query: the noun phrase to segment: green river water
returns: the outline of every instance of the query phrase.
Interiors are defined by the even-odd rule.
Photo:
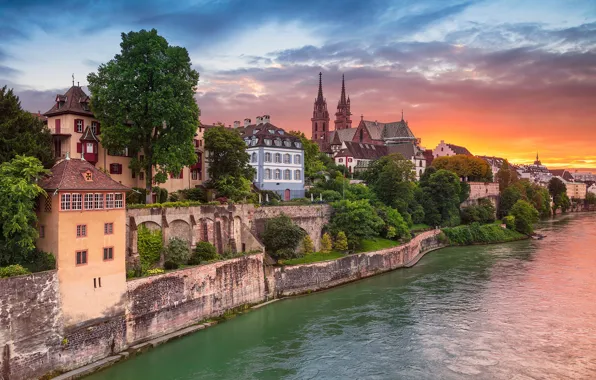
[[[133,380],[250,379],[596,379],[596,214],[577,214],[542,223],[540,232],[548,236],[542,240],[532,240],[496,245],[442,249],[428,254],[413,268],[399,270],[315,294],[283,300],[165,345],[88,377],[87,380],[129,379]]]

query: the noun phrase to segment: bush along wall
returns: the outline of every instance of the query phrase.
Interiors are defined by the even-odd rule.
[[[477,223],[473,223],[470,225],[464,225],[455,227],[443,228],[442,230],[449,240],[450,244],[455,245],[489,244],[513,241],[526,239],[527,236],[513,230],[504,228],[495,224],[491,224],[481,225]]]

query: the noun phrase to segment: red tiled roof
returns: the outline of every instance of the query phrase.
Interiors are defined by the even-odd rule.
[[[84,109],[83,104],[87,104],[88,106],[89,99],[88,95],[78,86],[73,86],[63,95],[57,95],[57,98],[63,103],[59,108],[55,101],[54,106],[43,115],[46,116],[53,116],[68,113],[72,113],[90,116],[94,115],[88,108]]]
[[[434,159],[433,152],[431,149],[426,149],[423,153],[424,156],[426,160],[426,165],[427,167],[431,166],[432,163]]]
[[[387,155],[387,147],[382,145],[377,145],[362,143],[346,141],[344,143],[346,147],[339,152],[335,157],[352,157],[358,159],[364,159],[375,160],[383,156]]]
[[[452,144],[445,144],[448,146],[458,155],[465,155],[472,156],[471,152],[466,148],[464,147]]]
[[[88,162],[80,159],[66,159],[59,162],[51,168],[51,175],[40,182],[40,186],[46,190],[100,190],[127,191],[129,188],[114,180],[107,174],[101,171]],[[92,181],[86,181],[83,174],[89,170],[92,174]]]
[[[573,176],[570,172],[565,169],[554,169],[548,171],[554,176],[558,176],[569,182],[573,182],[574,180]]]

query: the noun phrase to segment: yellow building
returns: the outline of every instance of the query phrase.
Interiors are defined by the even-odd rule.
[[[121,312],[121,299],[126,290],[125,249],[126,222],[125,197],[127,187],[113,180],[107,175],[83,159],[70,159],[67,152],[66,158],[58,162],[51,170],[51,176],[41,181],[40,186],[46,190],[48,197],[41,199],[38,211],[39,238],[37,242],[38,249],[53,253],[56,258],[56,262],[63,315],[65,326],[72,326],[82,322],[98,318],[108,317]]]
[[[585,183],[577,182],[569,182],[565,181],[565,183],[567,190],[567,195],[570,199],[574,199],[583,200],[586,198],[587,190],[587,186]]]
[[[73,159],[82,157],[97,167],[109,173],[114,180],[128,187],[145,187],[145,172],[134,173],[129,167],[131,157],[127,149],[122,152],[107,152],[101,144],[101,126],[89,108],[89,96],[78,86],[72,86],[65,94],[56,96],[53,107],[46,113],[48,127],[53,135],[53,146],[56,158],[65,158],[68,152]],[[196,133],[194,142],[198,160],[195,165],[183,168],[180,174],[173,175],[164,183],[158,185],[172,192],[201,185],[205,181],[206,169],[204,157],[203,137],[204,127],[199,126]]]

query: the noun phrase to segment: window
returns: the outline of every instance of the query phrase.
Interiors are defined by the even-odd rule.
[[[105,235],[109,235],[113,234],[113,223],[104,223],[104,233]]]
[[[271,179],[271,169],[267,169],[266,168],[265,173],[264,179],[268,180]]]
[[[299,170],[295,170],[294,175],[294,179],[297,180],[301,180],[301,171]]]
[[[82,210],[82,194],[78,193],[74,193],[71,195],[72,201],[71,206],[72,210]]]
[[[113,259],[113,247],[107,247],[103,249],[103,259],[104,261],[108,261]]]
[[[322,126],[322,130],[324,133],[326,126],[326,125],[324,122]]]
[[[122,174],[122,164],[115,163],[111,163],[109,169],[110,167],[110,174]]]
[[[191,172],[191,178],[192,180],[196,180],[200,179],[198,177],[198,169],[193,169]]]
[[[104,198],[103,194],[99,193],[95,193],[97,194],[94,194],[94,208],[97,209],[103,209],[104,207]]]
[[[71,202],[70,204],[71,199],[71,195],[69,194],[62,194],[61,197],[61,210],[70,210],[71,208]]]
[[[284,146],[289,147],[291,146],[291,141],[287,140],[284,141]]]
[[[123,194],[121,193],[116,193],[115,196],[115,208],[123,208]]]
[[[338,161],[339,163],[343,163],[343,158],[339,158]]]
[[[265,162],[271,162],[271,153],[265,153]]]
[[[91,125],[91,129],[93,133],[93,134],[97,135],[100,134],[99,122],[95,121],[92,121]]]
[[[84,121],[81,119],[76,119],[75,122],[75,132],[82,133],[83,133],[83,129]]]
[[[40,226],[39,231],[39,237],[41,238],[45,238],[45,226],[41,225],[43,226]]]
[[[284,170],[284,180],[290,180],[291,178],[291,173],[289,169],[285,169],[287,170]]]
[[[290,154],[284,154],[284,157],[283,162],[287,164],[291,163],[291,158]]]
[[[84,206],[85,210],[90,210],[94,209],[93,204],[93,194],[85,194],[84,197]]]
[[[300,155],[295,155],[294,158],[294,164],[301,164],[301,159]]]
[[[280,169],[276,169],[275,171],[275,175],[274,179],[281,179],[281,171]]]
[[[363,140],[363,129],[361,129],[359,133],[359,141],[362,142]]]
[[[318,125],[319,124],[315,123],[315,129],[313,130],[318,131]]]
[[[281,146],[282,144],[282,143],[281,139],[276,139],[274,142],[276,146]]]
[[[87,250],[84,250],[80,251],[76,251],[76,265],[82,265],[87,264]]]
[[[255,162],[257,162],[257,153],[252,153],[252,157],[251,161],[254,163]]]
[[[297,148],[301,148],[301,144],[302,146],[301,142],[296,142],[294,143]]]
[[[354,159],[350,158],[349,157],[348,162],[353,162],[353,160]]]
[[[441,147],[441,151],[444,151],[444,149],[445,148]]]
[[[114,208],[114,194],[112,193],[108,194],[106,194],[106,209],[110,209]]]
[[[139,175],[139,180],[144,181],[145,179],[144,172],[140,172]]]
[[[86,225],[82,224],[84,225],[77,225],[76,228],[76,237],[85,237],[87,236],[87,232]]]
[[[275,162],[277,163],[281,163],[281,155],[280,153],[276,153],[275,156]]]
[[[270,139],[264,139],[265,144],[268,146],[270,146],[272,142],[272,140]]]

